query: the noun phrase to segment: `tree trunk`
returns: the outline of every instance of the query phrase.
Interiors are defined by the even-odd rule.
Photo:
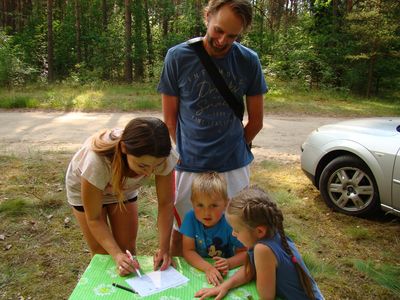
[[[127,83],[131,83],[133,78],[132,73],[132,49],[131,28],[132,24],[131,13],[131,1],[129,0],[125,0],[125,52],[124,73],[125,80]]]
[[[5,29],[6,25],[6,13],[7,5],[6,0],[3,0],[1,4],[2,5],[2,9],[1,13],[2,21],[1,19],[2,28]]]
[[[154,77],[153,66],[153,59],[154,55],[152,37],[151,32],[151,28],[150,24],[149,17],[148,0],[144,0],[145,12],[145,19],[146,33],[147,53],[147,58],[149,66],[149,77],[152,78]]]
[[[369,61],[368,68],[368,79],[366,95],[367,98],[370,98],[372,89],[373,81],[373,73],[375,66],[376,59],[376,55],[373,55]]]
[[[76,42],[76,49],[77,61],[79,64],[82,60],[81,45],[81,21],[80,17],[81,15],[80,4],[80,0],[75,0],[75,22]]]
[[[134,81],[139,82],[143,81],[144,75],[144,45],[142,29],[143,25],[143,13],[142,0],[135,0],[134,5],[134,50]]]
[[[347,13],[350,13],[352,11],[353,7],[353,1],[351,0],[347,0],[346,3],[346,7]]]
[[[52,25],[53,19],[53,1],[51,0],[47,0],[47,51],[48,49],[47,58],[47,68],[48,68],[47,72],[48,82],[52,82],[54,80],[53,67],[53,29]]]
[[[107,8],[107,0],[102,0],[102,20],[103,30],[106,31],[108,26]]]

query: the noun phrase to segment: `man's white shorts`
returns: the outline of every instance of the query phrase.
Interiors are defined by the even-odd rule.
[[[176,186],[175,197],[175,216],[174,229],[177,231],[186,213],[192,208],[191,197],[191,185],[194,178],[199,173],[195,173],[182,171],[175,171],[175,182]],[[249,165],[241,168],[226,172],[221,173],[226,178],[227,184],[228,198],[232,198],[238,193],[245,188],[249,186],[250,180],[250,169]]]

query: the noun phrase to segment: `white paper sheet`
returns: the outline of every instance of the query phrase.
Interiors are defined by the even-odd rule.
[[[155,271],[145,274],[141,277],[135,277],[125,280],[140,296],[146,296],[174,287],[187,283],[190,280],[185,276],[183,275],[171,266],[164,271]]]

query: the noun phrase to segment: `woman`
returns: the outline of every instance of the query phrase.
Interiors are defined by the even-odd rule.
[[[171,257],[169,253],[169,244],[173,218],[174,181],[173,170],[179,157],[172,148],[167,127],[160,119],[150,117],[132,119],[124,129],[103,130],[88,139],[73,157],[69,165],[66,176],[66,185],[68,201],[79,224],[83,234],[92,254],[111,254],[117,266],[119,274],[123,276],[133,272],[140,266],[126,252],[136,253],[136,240],[138,228],[138,218],[137,195],[143,179],[154,173],[158,203],[158,216],[159,248],[154,256],[154,269],[165,270],[171,263]]]

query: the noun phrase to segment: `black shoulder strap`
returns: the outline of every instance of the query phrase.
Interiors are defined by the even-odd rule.
[[[210,76],[215,86],[238,118],[242,121],[244,113],[244,105],[243,100],[241,101],[234,95],[227,85],[221,74],[219,72],[217,68],[204,48],[203,43],[203,37],[198,37],[200,38],[195,38],[188,41],[187,42],[196,52],[200,60]]]

